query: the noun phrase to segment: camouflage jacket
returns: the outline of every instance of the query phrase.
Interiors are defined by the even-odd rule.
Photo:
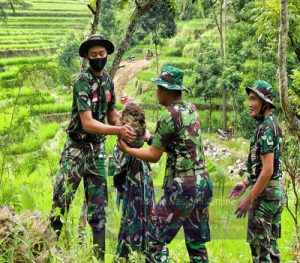
[[[169,176],[175,177],[176,172],[182,173],[182,176],[189,175],[189,173],[183,173],[186,171],[193,170],[203,172],[205,172],[205,162],[203,148],[201,140],[200,120],[196,109],[194,105],[180,100],[181,101],[176,101],[168,107],[162,114],[158,122],[152,145],[160,148],[164,147],[167,153],[167,160],[165,178],[165,184],[168,180]]]
[[[126,190],[131,186],[147,185],[150,182],[152,182],[151,173],[151,169],[149,163],[136,158],[132,156],[128,155],[124,153],[115,145],[113,152],[113,161],[114,159],[113,166],[114,185],[118,191],[118,206],[120,199],[126,198]],[[145,196],[143,200],[146,204],[147,200]]]
[[[115,108],[115,97],[114,86],[112,81],[108,74],[104,73],[102,77],[98,77],[93,74],[89,68],[88,70],[80,75],[76,81],[73,90],[73,100],[71,116],[71,120],[67,129],[67,132],[72,139],[78,141],[97,142],[101,142],[105,140],[105,136],[102,135],[90,134],[84,131],[82,125],[79,114],[79,111],[91,111],[93,119],[104,123],[108,111]]]
[[[277,119],[274,115],[269,115],[259,122],[254,133],[254,135],[250,141],[250,152],[248,157],[248,161],[247,168],[249,174],[248,179],[251,183],[255,183],[262,170],[262,164],[261,155],[268,153],[274,153],[274,170],[272,175],[271,180],[279,180],[282,176],[282,162],[281,158],[282,146],[282,133]]]

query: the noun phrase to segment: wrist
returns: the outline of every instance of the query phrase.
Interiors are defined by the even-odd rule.
[[[116,135],[119,137],[121,137],[121,134],[122,126],[115,126],[116,130]]]

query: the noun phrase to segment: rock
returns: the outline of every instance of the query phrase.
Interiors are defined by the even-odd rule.
[[[50,255],[49,251],[54,245],[56,241],[56,235],[50,224],[50,222],[44,218],[43,214],[39,211],[32,211],[28,210],[19,214],[15,214],[15,211],[7,206],[2,206],[0,209],[0,254],[5,253],[6,249],[13,245],[15,250],[13,262],[28,262],[28,256],[32,257],[33,262],[50,262]]]
[[[234,166],[228,166],[227,168],[228,174],[232,174],[234,171]]]
[[[128,103],[122,113],[122,117],[121,120],[122,125],[128,124],[129,125],[133,128],[137,135],[137,137],[135,141],[131,143],[128,143],[130,147],[136,148],[140,148],[143,146],[144,142],[144,137],[146,129],[145,114],[142,108],[137,105],[138,104],[132,103]]]

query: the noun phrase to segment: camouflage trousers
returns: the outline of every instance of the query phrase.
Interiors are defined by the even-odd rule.
[[[108,200],[107,191],[106,170],[105,163],[106,157],[104,143],[93,144],[89,143],[78,143],[69,138],[68,138],[64,148],[60,162],[60,168],[56,176],[56,181],[54,186],[53,199],[53,204],[50,222],[56,222],[60,221],[60,216],[65,214],[68,210],[78,187],[83,178],[85,195],[88,208],[87,211],[87,218],[88,222],[93,229],[99,231],[105,227],[105,208],[107,205]],[[60,211],[60,215],[57,214],[57,207]]]
[[[164,194],[156,206],[154,214],[150,218],[150,223],[148,226],[148,235],[149,245],[148,262],[170,262],[168,251],[166,245],[172,241],[182,226],[184,231],[186,245],[191,262],[209,262],[205,243],[210,241],[210,237],[209,218],[208,207],[212,197],[212,183],[207,173],[204,173],[201,188],[195,187],[197,176],[183,177],[178,180],[174,180],[172,188],[165,189]]]
[[[144,177],[142,181],[138,182],[131,180],[127,177],[127,179],[124,185],[124,191],[122,195],[122,215],[118,239],[117,254],[119,257],[123,257],[127,258],[132,251],[136,251],[145,252],[147,248],[147,241],[146,237],[147,227],[149,219],[149,215],[153,213],[155,205],[154,191],[152,179],[150,175]]]
[[[285,199],[285,192],[282,186],[267,186],[260,196],[255,200],[251,207],[249,212],[248,223],[248,227],[247,240],[250,244],[253,262],[274,262],[280,262],[280,253],[278,247],[277,239],[281,237],[281,215],[284,207]]]

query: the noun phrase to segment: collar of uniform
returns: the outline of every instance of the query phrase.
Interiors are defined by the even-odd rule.
[[[182,104],[183,102],[183,100],[182,99],[178,99],[174,101],[170,104],[173,105],[178,104]]]
[[[262,119],[258,120],[258,124],[262,124],[266,119],[273,116],[273,115],[272,111],[271,113],[263,117]]]
[[[90,67],[87,69],[87,71],[91,77],[90,79],[94,78],[97,79],[101,80],[101,79],[105,73],[104,72],[103,70],[102,76],[96,76],[93,72]]]
[[[89,85],[92,90],[92,92],[95,92],[98,88],[99,87],[101,86],[102,80],[105,74],[105,72],[102,73],[104,74],[100,77],[99,77],[95,75],[94,74],[90,68],[89,67],[86,71],[86,72],[88,76],[89,81]]]

